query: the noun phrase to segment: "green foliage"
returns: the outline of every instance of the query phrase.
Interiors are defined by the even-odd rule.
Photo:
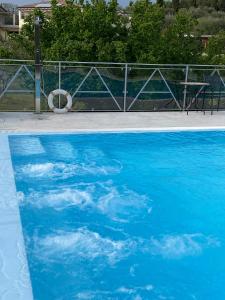
[[[198,19],[198,25],[195,30],[196,34],[200,36],[200,35],[204,34],[213,35],[217,34],[217,33],[225,28],[225,17],[223,18],[217,18],[210,16],[208,17],[203,17]]]
[[[131,17],[131,21],[129,33],[129,61],[139,62],[148,63],[146,62],[156,63],[159,61],[158,52],[157,50],[160,38],[160,34],[162,31],[164,24],[165,13],[163,9],[157,5],[153,5],[149,2],[144,0],[136,1],[133,7]]]
[[[217,11],[214,7],[222,7],[223,1],[211,0],[175,0],[171,2],[159,0],[154,4],[149,0],[139,0],[131,3],[125,12],[120,9],[116,0],[92,0],[88,2],[81,0],[67,0],[66,5],[58,5],[57,0],[52,0],[52,9],[51,14],[44,14],[41,10],[35,9],[26,19],[20,35],[11,35],[7,41],[0,41],[0,57],[7,58],[29,59],[34,57],[34,19],[38,14],[42,21],[41,37],[42,55],[43,59],[48,60],[95,61],[103,61],[153,63],[198,63],[202,62],[209,63],[224,63],[225,47],[225,33],[222,32],[211,38],[207,49],[203,50],[198,36],[204,33],[215,34],[225,27],[225,12]],[[210,7],[201,6],[208,2]]]
[[[33,59],[34,47],[33,41],[21,35],[15,34],[11,34],[8,39],[9,40],[4,41],[0,41],[0,58],[10,58],[15,59],[13,58],[24,59]]]
[[[118,2],[114,0],[107,2],[103,0],[93,0],[89,3],[84,4],[80,1],[74,4],[69,2],[66,6],[58,6],[56,2],[52,2],[52,14],[47,23],[46,27],[42,29],[43,34],[42,37],[44,44],[44,56],[49,59],[77,60],[78,61],[97,61],[95,60],[106,61],[110,60],[115,61],[124,60],[124,51],[126,48],[127,32],[126,25],[127,19],[117,13]]]
[[[163,63],[197,63],[201,54],[201,44],[193,35],[193,29],[197,21],[191,17],[191,15],[183,11],[179,11],[170,26],[165,30],[163,38],[163,46],[164,52],[161,54],[163,58]]]
[[[181,0],[181,7],[187,7],[185,8],[196,7],[211,7],[215,9],[216,10],[225,10],[225,4],[224,0]]]
[[[206,49],[206,51],[204,57],[203,57],[205,62],[210,61],[210,63],[215,64],[225,64],[225,31],[221,31],[216,35],[210,38],[209,41],[208,46]]]
[[[156,2],[159,6],[163,7],[161,6],[164,6],[164,0],[157,0]]]
[[[6,48],[4,43],[1,43],[0,46],[0,57],[9,58],[10,58],[10,53],[7,48]]]
[[[217,33],[225,28],[225,12],[223,11],[216,11],[214,8],[210,7],[201,7],[193,8],[195,7],[192,7],[188,8],[182,8],[183,11],[185,11],[190,14],[193,18],[197,19],[198,22],[194,29],[195,36],[199,36],[203,34],[207,34],[208,35]]]
[[[177,12],[179,10],[180,6],[180,0],[172,0],[172,3],[174,11]]]
[[[129,39],[130,52],[131,56],[129,61],[148,63],[195,63],[201,55],[201,45],[197,39],[193,37],[193,29],[197,22],[191,15],[185,12],[181,11],[177,13],[175,18],[165,27],[165,10],[157,5],[152,5],[151,3],[142,0],[135,3],[133,7],[133,12],[131,16],[131,25]]]

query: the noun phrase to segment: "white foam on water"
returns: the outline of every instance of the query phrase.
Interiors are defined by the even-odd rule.
[[[30,204],[40,209],[46,207],[50,207],[56,210],[62,210],[67,208],[73,206],[79,207],[79,209],[84,209],[89,206],[93,206],[92,195],[90,189],[85,190],[66,188],[62,188],[58,190],[51,190],[47,193],[31,192],[27,197],[21,192],[17,192],[19,202],[23,205]]]
[[[66,178],[72,176],[75,172],[74,166],[72,165],[68,165],[64,163],[56,163],[46,162],[48,163],[32,164],[28,164],[17,170],[17,173],[24,175],[31,178],[39,177],[42,178],[42,177],[47,178],[51,177],[52,179],[60,177]]]
[[[81,175],[89,174],[96,175],[100,175],[100,174],[104,175],[108,175],[116,173],[119,173],[121,170],[121,166],[118,164],[112,162],[111,161],[112,165],[96,165],[95,163],[91,163],[87,164],[83,163],[79,165],[79,171]]]
[[[141,195],[123,186],[121,187],[116,187],[111,180],[106,182],[81,183],[71,186],[61,186],[56,189],[42,192],[31,191],[28,195],[24,196],[22,192],[17,193],[18,199],[22,205],[30,204],[40,209],[46,207],[50,207],[56,210],[61,210],[66,209],[71,206],[73,206],[83,210],[86,209],[92,209],[92,210],[105,215],[109,218],[117,222],[129,222],[137,218],[142,218],[150,214],[152,209],[150,206],[151,202],[146,195]]]
[[[45,163],[43,164],[29,164],[23,167],[22,170],[25,174],[30,176],[31,177],[41,177],[46,174],[51,173],[54,168],[54,164],[52,163]]]
[[[87,260],[92,261],[99,258],[103,259],[112,265],[123,259],[124,257],[128,256],[135,247],[136,246],[135,242],[128,240],[113,240],[107,237],[102,237],[99,233],[91,231],[84,227],[82,227],[72,232],[57,232],[56,234],[47,236],[47,237],[36,240],[37,245],[38,253],[44,255],[56,257],[58,254],[61,258],[64,254],[68,259],[68,255],[73,255],[76,259],[78,258]]]
[[[102,184],[104,191],[103,196],[100,196],[96,204],[98,209],[104,214],[106,214],[111,218],[117,221],[125,222],[138,216],[146,214],[150,214],[152,209],[149,206],[151,202],[146,195],[142,195],[138,193],[123,186],[119,187],[114,186],[111,182]]]
[[[63,190],[59,193],[52,193],[46,196],[43,200],[48,202],[49,206],[53,205],[54,207],[63,205],[64,206],[78,206],[81,208],[92,205],[93,201],[92,203],[91,193],[87,191],[77,190],[79,189],[72,190],[68,188]]]
[[[154,255],[160,255],[165,258],[177,259],[182,258],[186,256],[193,256],[201,254],[204,248],[213,247],[217,247],[221,244],[217,239],[210,237],[204,235],[199,233],[194,234],[190,234],[172,235],[166,235],[162,237],[157,239],[158,238],[151,237],[149,244],[149,251]]]
[[[136,275],[136,270],[137,264],[133,264],[135,265],[130,266],[129,271],[130,276],[135,277]]]
[[[94,290],[96,291],[85,291],[79,292],[79,293],[75,295],[74,300],[94,300],[99,299],[97,300],[113,299],[114,293],[110,291]]]
[[[80,292],[76,294],[75,299],[85,300],[86,299],[105,299],[121,299],[122,296],[124,300],[125,299],[136,300],[141,300],[142,298],[140,294],[142,291],[146,291],[150,292],[155,288],[151,285],[145,285],[147,286],[132,287],[128,287],[122,286],[117,289],[113,291],[96,290],[94,291],[89,290]]]
[[[16,195],[18,203],[21,204],[24,202],[25,202],[25,196],[23,192],[22,191],[18,191],[17,193],[16,191]]]
[[[136,292],[136,289],[132,288],[128,288],[123,286],[119,288],[118,287],[117,292],[127,294],[132,294]]]
[[[77,294],[75,298],[78,299],[100,299],[124,299],[137,300],[141,300],[143,299],[141,295],[142,291],[146,292],[151,293],[154,288],[151,284],[144,286],[134,286],[130,287],[122,286],[113,291],[84,291]],[[147,297],[143,298],[146,299],[146,298]]]
[[[123,286],[119,287],[116,291],[120,293],[129,294],[133,294],[138,292],[139,293],[141,291],[148,291],[148,292],[153,290],[154,288],[154,286],[150,284],[143,286],[132,286],[132,289],[131,287],[127,287]]]
[[[42,179],[51,178],[52,180],[57,179],[66,179],[75,176],[82,176],[91,174],[92,175],[108,175],[120,172],[121,166],[117,164],[113,166],[99,166],[95,164],[75,164],[65,163],[57,162],[59,163],[45,162],[47,163],[35,164],[28,164],[24,166],[17,169],[17,174],[24,179],[24,176],[31,178],[44,178]]]
[[[74,298],[75,299],[84,300],[88,300],[93,299],[93,298],[95,294],[94,295],[91,291],[87,291],[85,292],[81,292],[77,294]]]
[[[23,139],[16,139],[16,141],[17,142],[13,143],[13,151],[15,155],[26,156],[32,155],[41,154],[45,153],[45,150],[39,138],[37,137],[25,137],[24,135]]]

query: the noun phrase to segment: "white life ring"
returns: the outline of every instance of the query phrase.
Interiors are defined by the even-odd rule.
[[[48,104],[50,109],[55,113],[65,113],[69,111],[72,107],[72,98],[70,94],[66,91],[62,89],[56,89],[51,92],[48,97]],[[65,107],[63,108],[58,108],[54,106],[53,100],[55,95],[64,95],[66,97],[67,101],[67,103]]]

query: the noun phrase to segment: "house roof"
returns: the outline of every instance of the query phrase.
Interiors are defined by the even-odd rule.
[[[0,6],[0,13],[5,13],[3,14],[8,13],[6,9],[1,5]]]
[[[48,0],[44,0],[39,2],[27,4],[20,6],[19,5],[19,9],[28,9],[39,8],[50,9],[51,7],[51,2]],[[59,0],[58,3],[60,5],[66,4],[65,3],[65,1],[63,0]]]

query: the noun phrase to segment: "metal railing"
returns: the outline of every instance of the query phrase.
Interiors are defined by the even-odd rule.
[[[187,109],[197,110],[198,108],[194,106],[194,101],[190,100],[190,93],[185,85],[180,85],[180,82],[197,81],[204,81],[205,76],[217,74],[221,82],[222,88],[220,109],[225,109],[225,66],[217,65],[164,65],[120,63],[86,62],[50,61],[45,61],[42,66],[41,81],[41,112],[49,111],[47,100],[50,92],[56,89],[64,89],[70,94],[73,100],[72,111],[121,111],[125,112],[134,111],[183,111]],[[0,111],[35,111],[34,101],[35,85],[34,61],[8,60],[0,60]],[[198,99],[201,103],[202,93],[202,87],[198,87],[191,91],[192,99]],[[55,100],[55,105],[61,107],[65,106],[65,98],[58,96]],[[207,103],[208,92],[206,90],[205,95]]]

